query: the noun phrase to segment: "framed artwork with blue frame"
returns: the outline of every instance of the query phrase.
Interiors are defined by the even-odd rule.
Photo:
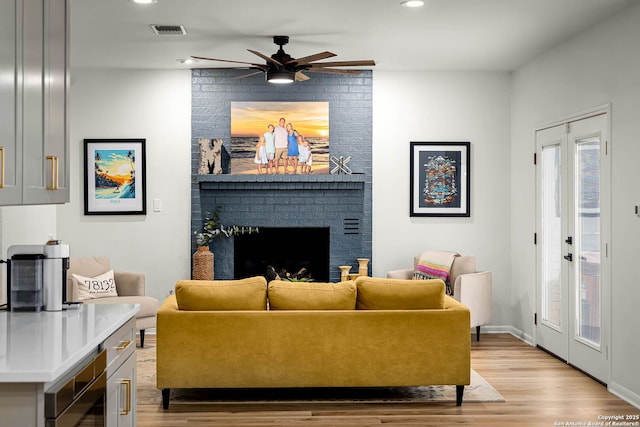
[[[410,142],[410,216],[415,217],[427,216],[440,217],[470,217],[470,142]]]

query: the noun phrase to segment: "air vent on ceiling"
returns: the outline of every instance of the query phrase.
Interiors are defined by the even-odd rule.
[[[187,33],[183,25],[159,25],[153,24],[149,27],[158,35],[186,35]]]

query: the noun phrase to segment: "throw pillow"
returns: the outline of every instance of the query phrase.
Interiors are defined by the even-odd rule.
[[[291,282],[279,280],[269,282],[268,291],[269,306],[270,310],[354,310],[356,301],[356,287],[353,281],[348,281],[336,283],[306,282]]]
[[[91,299],[107,297],[116,297],[118,296],[115,283],[113,270],[108,271],[95,277],[86,277],[76,274],[72,274],[73,280],[77,282],[78,298],[81,301]]]
[[[410,280],[377,278],[361,276],[356,279],[357,293],[356,309],[383,310],[441,309],[444,304],[445,284],[441,279],[423,280]]]
[[[191,311],[236,310],[266,310],[267,293],[266,288],[266,279],[260,276],[238,280],[215,280],[211,281],[201,280],[182,280],[177,282],[175,286],[176,301],[180,310]]]

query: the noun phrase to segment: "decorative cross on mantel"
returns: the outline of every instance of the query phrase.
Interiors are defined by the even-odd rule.
[[[338,157],[334,156],[331,156],[330,159],[332,166],[335,166],[331,170],[331,174],[351,174],[352,172],[350,168],[346,165],[351,161],[352,157],[350,156],[346,158],[342,156]]]

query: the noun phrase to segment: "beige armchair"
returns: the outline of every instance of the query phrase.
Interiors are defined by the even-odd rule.
[[[491,272],[476,272],[476,258],[472,256],[462,256],[455,258],[451,268],[450,275],[451,283],[453,287],[453,297],[470,309],[471,317],[471,327],[476,327],[476,339],[480,340],[480,327],[487,324],[491,323],[492,317],[492,276]],[[387,278],[411,279],[415,269],[402,269],[387,272]],[[417,261],[418,256],[414,260],[414,266]]]
[[[140,309],[136,316],[136,327],[140,334],[140,347],[144,347],[144,337],[145,329],[156,327],[156,313],[159,307],[159,300],[145,295],[145,277],[143,273],[114,271],[114,278],[118,296],[84,300],[84,303],[103,304],[140,304]],[[67,301],[74,302],[78,301],[78,295],[77,282],[73,280],[73,274],[89,277],[94,277],[111,270],[109,257],[104,256],[96,257],[70,258],[67,279]]]

